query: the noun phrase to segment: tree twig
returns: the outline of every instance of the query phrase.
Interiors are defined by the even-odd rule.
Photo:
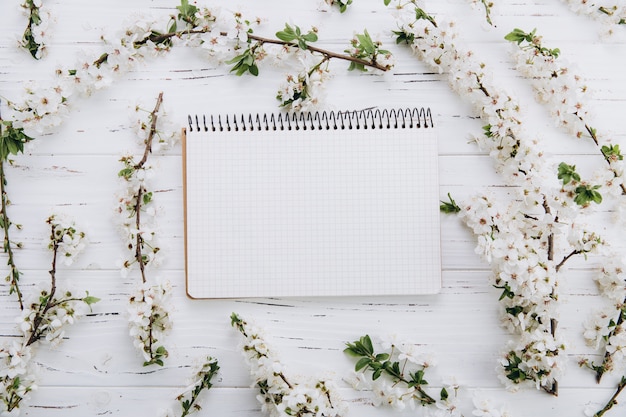
[[[141,185],[140,185],[136,195],[135,208],[134,206],[135,216],[135,225],[138,232],[136,233],[135,252],[135,258],[139,265],[143,284],[147,283],[147,278],[145,272],[145,263],[143,259],[142,247],[144,242],[144,240],[139,231],[141,230],[141,206],[143,202],[145,188]],[[149,133],[145,143],[144,152],[142,158],[138,163],[134,165],[134,169],[141,169],[145,164],[151,151],[153,140],[157,132],[156,128],[158,119],[158,113],[163,100],[163,91],[158,96],[154,109],[151,113],[151,124]]]
[[[626,387],[626,377],[623,376],[614,393],[610,400],[606,404],[603,408],[594,414],[593,417],[601,417],[615,405],[617,404],[617,397],[621,394],[622,390]]]
[[[16,293],[21,311],[24,309],[23,298],[19,285],[19,278],[21,274],[16,266],[14,258],[12,242],[10,238],[10,228],[12,224],[7,214],[8,198],[6,190],[7,181],[5,171],[5,160],[0,158],[0,182],[1,206],[0,221],[1,221],[4,234],[3,248],[8,257],[7,264],[9,267],[9,273],[6,280],[10,283],[10,288],[9,293]]]

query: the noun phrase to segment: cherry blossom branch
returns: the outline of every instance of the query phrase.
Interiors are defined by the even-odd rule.
[[[7,210],[9,202],[6,190],[7,180],[6,181],[5,167],[6,161],[0,158],[0,189],[1,207],[0,220],[2,224],[4,235],[3,249],[7,256],[7,264],[9,267],[9,273],[6,278],[10,285],[9,294],[15,293],[21,310],[24,310],[23,297],[19,285],[19,279],[21,274],[16,265],[13,252],[13,244],[10,237],[10,228],[12,224],[8,216]]]
[[[318,53],[329,59],[334,58],[362,65],[366,67],[370,67],[382,71],[387,71],[391,68],[386,64],[380,64],[375,61],[372,61],[358,58],[348,55],[336,53],[332,51],[327,50],[310,45],[307,45],[307,49],[312,52]],[[250,34],[248,34],[248,38],[259,42],[262,44],[273,44],[298,48],[298,44],[293,42],[287,42],[277,39],[272,39]]]
[[[626,377],[622,377],[622,378],[617,387],[613,395],[604,407],[593,415],[593,417],[601,417],[613,407],[613,406],[618,404],[617,399],[626,386]]]
[[[623,181],[623,158],[618,145],[612,145],[610,139],[602,139],[589,120],[590,112],[584,98],[589,92],[583,76],[571,72],[566,61],[561,56],[559,48],[551,49],[542,45],[540,36],[536,34],[535,30],[527,33],[519,29],[515,29],[504,37],[518,46],[513,55],[516,61],[516,67],[530,82],[535,92],[535,97],[538,102],[549,105],[552,114],[557,120],[560,127],[579,138],[587,134],[596,146],[601,154],[611,175],[611,179],[607,181],[607,189],[615,188],[617,183],[622,195],[626,195],[626,185]]]
[[[151,124],[142,159],[134,166],[134,170],[142,169],[147,161],[149,153],[151,152],[153,139],[156,133],[156,129],[158,118],[158,113],[163,100],[163,93],[161,92],[158,96],[154,109],[150,114]],[[140,268],[142,281],[145,285],[147,281],[145,270],[145,262],[142,250],[144,242],[141,232],[136,233],[135,258]],[[144,199],[145,188],[141,185],[137,191],[136,200],[134,210],[136,218],[135,221],[136,228],[139,232],[141,229],[141,221],[142,203]],[[149,340],[153,340],[151,336]]]
[[[516,337],[508,346],[502,365],[500,377],[508,388],[520,383],[536,387],[554,395],[558,395],[558,376],[565,360],[565,345],[557,334],[558,323],[554,308],[558,295],[558,271],[574,254],[564,256],[563,262],[556,264],[555,248],[568,248],[576,254],[594,251],[603,242],[594,234],[588,232],[574,220],[591,203],[602,199],[596,193],[595,187],[581,181],[573,166],[563,163],[559,164],[558,177],[564,182],[560,188],[545,185],[544,177],[549,172],[554,173],[554,164],[546,161],[545,153],[538,149],[539,139],[530,136],[524,125],[519,104],[505,91],[494,83],[487,65],[477,59],[474,53],[457,47],[454,22],[437,21],[418,6],[416,0],[398,3],[398,9],[406,10],[406,15],[398,16],[399,30],[394,31],[398,43],[408,43],[421,59],[437,71],[446,75],[452,89],[472,103],[485,124],[483,136],[475,138],[476,143],[496,160],[496,169],[520,193],[507,204],[489,196],[479,196],[461,206],[460,215],[477,236],[477,253],[481,253],[492,266],[495,287],[503,290],[500,297],[503,313],[503,323]]]
[[[134,263],[138,264],[141,278],[141,284],[137,291],[129,298],[129,320],[130,334],[133,338],[135,347],[143,354],[144,366],[156,364],[162,366],[169,353],[159,340],[171,329],[170,315],[167,309],[171,288],[168,282],[151,282],[147,275],[147,267],[156,263],[158,254],[161,250],[155,243],[155,226],[154,217],[157,211],[153,206],[152,192],[148,190],[148,184],[154,168],[148,164],[149,155],[158,148],[171,145],[180,134],[165,131],[164,113],[162,108],[163,92],[158,95],[152,111],[143,110],[140,105],[134,109],[142,114],[136,122],[136,132],[142,143],[141,157],[137,163],[132,155],[122,157],[124,168],[117,174],[123,181],[124,187],[117,210],[122,220],[122,234],[127,240],[126,246],[132,253],[131,257],[123,262],[122,273],[125,277]]]

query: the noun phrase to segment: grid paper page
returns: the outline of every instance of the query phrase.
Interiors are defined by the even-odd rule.
[[[366,295],[436,293],[440,288],[441,278],[437,144],[434,128],[385,129],[188,132],[185,151],[187,293],[194,298]]]

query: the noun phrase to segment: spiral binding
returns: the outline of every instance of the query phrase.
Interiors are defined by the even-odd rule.
[[[301,130],[373,129],[422,128],[434,127],[430,108],[423,108],[390,109],[370,109],[353,111],[294,113],[234,115],[200,116],[188,116],[189,131],[210,131]]]

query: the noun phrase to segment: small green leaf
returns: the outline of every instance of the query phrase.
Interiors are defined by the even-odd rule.
[[[615,144],[617,145],[612,145],[608,146],[606,145],[602,146],[601,151],[607,161],[623,160],[623,156],[620,151],[619,144]]]
[[[101,299],[96,297],[91,296],[87,296],[83,298],[82,301],[91,306],[91,305],[101,301]]]
[[[368,354],[373,355],[374,353],[373,345],[370,337],[368,336],[370,335],[364,335],[360,340],[363,346],[366,350]]]
[[[574,201],[579,205],[584,206],[592,202],[599,204],[602,202],[602,195],[596,190],[601,187],[598,185],[593,186],[586,184],[578,186],[575,190],[576,195]]]
[[[445,402],[449,397],[449,395],[446,389],[444,388],[442,388],[440,392],[440,399]]]
[[[368,54],[372,54],[376,51],[376,47],[366,29],[363,34],[356,34],[356,37],[362,47]]]
[[[311,31],[301,37],[307,42],[315,42],[319,39],[318,38],[317,34]]]
[[[447,214],[457,213],[461,211],[461,208],[456,204],[455,200],[451,197],[450,193],[447,193],[449,201],[448,202],[444,201],[440,201],[440,211]]]
[[[363,369],[363,368],[367,368],[371,363],[372,362],[370,358],[366,357],[362,357],[355,365],[355,371],[357,371],[357,372]]]
[[[580,176],[576,171],[575,165],[569,165],[563,162],[558,165],[558,179],[562,180],[564,186],[573,181],[578,182],[581,180]]]
[[[276,37],[281,40],[285,42],[291,42],[296,38],[295,35],[295,34],[287,32],[288,31],[280,31],[276,33]]]
[[[177,30],[177,22],[174,18],[173,20],[172,18],[171,23],[168,29],[168,33],[175,33]]]
[[[410,44],[414,43],[415,37],[416,36],[412,33],[401,31],[392,31],[394,32],[392,33],[396,35],[396,44],[404,43],[409,44]]]
[[[532,38],[529,40],[529,34],[527,34],[523,31],[521,29],[515,28],[512,32],[508,33],[504,38],[505,40],[513,42],[516,42],[518,45],[525,41],[530,41],[528,42],[532,41]]]
[[[118,176],[127,180],[129,180],[132,176],[135,170],[132,168],[124,168],[118,172]]]
[[[389,359],[390,355],[387,353],[380,353],[375,356],[375,360],[378,362],[381,362],[386,361]]]

